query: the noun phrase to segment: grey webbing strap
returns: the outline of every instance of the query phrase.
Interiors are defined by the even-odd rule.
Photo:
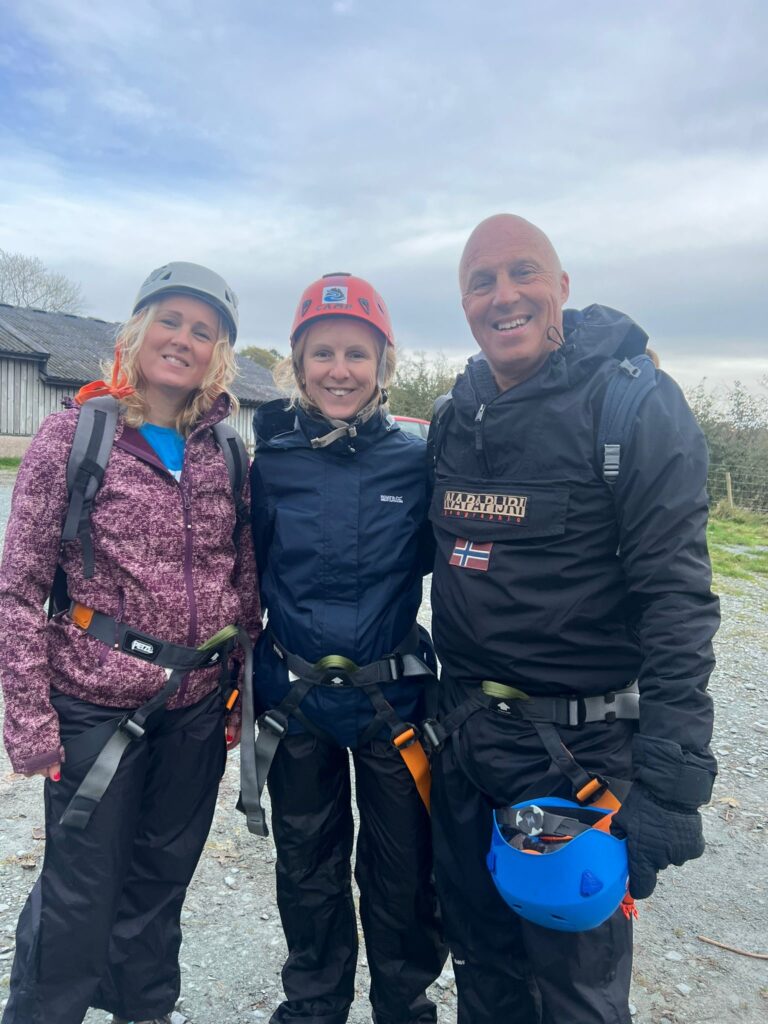
[[[123,622],[116,621],[113,617],[94,611],[91,620],[84,631],[112,648],[166,669],[188,671],[217,665],[221,660],[222,653],[220,647],[203,651],[182,645],[166,642],[135,629]]]
[[[267,638],[278,657],[283,660],[289,672],[301,679],[310,681],[314,685],[324,685],[358,687],[363,688],[372,683],[390,683],[406,676],[413,677],[434,676],[433,672],[414,652],[418,649],[420,641],[418,626],[414,623],[406,636],[390,655],[364,666],[346,670],[339,668],[320,668],[317,663],[311,663],[292,653],[270,632]]]
[[[82,829],[86,828],[97,806],[115,775],[125,750],[131,742],[143,738],[145,732],[144,725],[151,714],[163,706],[179,688],[187,670],[169,671],[167,682],[153,698],[131,714],[127,714],[118,723],[115,731],[103,747],[63,813],[59,822],[62,826]]]
[[[104,630],[111,638],[122,626],[128,642],[135,637],[144,637],[143,641],[155,645],[158,653],[153,660],[155,665],[166,668],[167,682],[151,699],[137,709],[114,721],[114,731],[100,751],[61,817],[60,824],[66,827],[84,829],[116,773],[125,750],[131,742],[144,738],[146,722],[153,713],[161,709],[178,690],[187,672],[195,669],[210,667],[218,662],[233,634],[233,629],[219,640],[219,633],[200,649],[165,643],[153,637],[139,633],[101,613],[94,613],[92,623],[85,631],[101,640]],[[104,723],[88,730],[65,745],[65,749],[75,763],[83,759],[78,748],[84,748],[87,753],[92,746],[92,733],[97,733],[100,739],[105,727]],[[239,628],[237,635],[244,651],[248,671],[252,671],[252,654],[249,637]],[[131,651],[129,645],[120,648],[139,657],[147,657]]]
[[[464,724],[468,718],[483,708],[497,708],[506,703],[503,709],[514,718],[523,718],[535,726],[550,724],[573,727],[596,722],[611,722],[618,719],[629,720],[639,720],[639,688],[636,680],[622,690],[585,698],[551,697],[519,697],[520,691],[508,686],[509,696],[503,697],[500,692],[486,693],[481,690],[473,694],[455,708],[441,720],[427,718],[422,724],[422,730],[429,741],[433,751],[440,752],[447,738]],[[513,691],[519,696],[511,696]]]
[[[110,456],[117,424],[118,402],[110,395],[86,401],[80,410],[67,467],[67,485],[69,497],[69,505],[62,533],[62,541],[81,540],[83,551],[84,574],[87,579],[93,576],[94,562],[90,526],[90,505],[101,483],[104,471]]]
[[[253,648],[250,638],[241,628],[238,633],[238,640],[244,653],[243,677],[241,687],[241,733],[240,756],[240,799],[237,806],[246,814],[249,831],[258,834],[267,834],[257,831],[259,822],[263,822],[264,818],[259,799],[260,793],[255,754],[255,716],[253,682]]]
[[[252,689],[243,692],[243,714],[241,748],[241,790],[238,807],[246,816],[248,830],[253,834],[265,837],[270,835],[261,801],[271,766],[280,743],[288,731],[288,723],[291,716],[297,717],[308,730],[317,735],[319,731],[299,712],[299,706],[308,692],[316,685],[338,685],[327,681],[328,677],[347,678],[347,685],[362,689],[369,697],[380,721],[386,720],[394,734],[393,720],[397,717],[378,689],[377,682],[390,682],[404,676],[432,675],[431,670],[411,651],[418,648],[419,640],[418,628],[415,624],[390,657],[347,673],[336,669],[321,669],[290,652],[270,633],[264,638],[285,664],[292,684],[287,694],[277,707],[262,714],[258,720],[258,735],[255,735],[256,722]]]

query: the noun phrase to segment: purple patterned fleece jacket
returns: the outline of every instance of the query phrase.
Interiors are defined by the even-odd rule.
[[[139,432],[119,421],[111,456],[93,504],[91,517],[95,562],[93,578],[84,579],[80,541],[59,542],[67,505],[66,468],[78,414],[73,408],[46,418],[23,459],[15,485],[0,572],[0,672],[5,700],[4,739],[14,770],[27,773],[57,762],[62,756],[57,716],[50,702],[51,688],[92,703],[126,709],[140,706],[165,684],[164,670],[113,649],[82,632],[65,616],[48,621],[43,605],[48,596],[58,560],[66,571],[70,598],[164,640],[196,647],[229,623],[241,624],[255,642],[261,629],[255,564],[249,522],[243,522],[236,551],[233,539],[235,509],[226,463],[209,427],[227,415],[230,401],[222,395],[187,440],[181,480],[177,483]],[[191,671],[167,707],[188,706],[200,700],[218,685],[218,668]]]

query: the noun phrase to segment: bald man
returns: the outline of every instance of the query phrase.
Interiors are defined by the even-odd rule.
[[[461,303],[480,352],[473,356],[432,426],[436,484],[431,511],[438,546],[432,593],[434,639],[442,667],[436,739],[444,741],[433,761],[433,815],[437,881],[455,968],[459,1024],[628,1024],[632,942],[631,904],[626,902],[590,930],[564,931],[590,918],[589,898],[607,882],[602,862],[579,865],[577,879],[561,877],[547,854],[525,866],[552,874],[545,898],[532,897],[502,842],[489,862],[507,899],[502,899],[487,864],[495,809],[551,796],[593,809],[614,810],[613,829],[627,839],[630,896],[642,900],[654,890],[659,870],[701,855],[704,847],[698,807],[709,799],[716,768],[711,752],[712,704],[706,691],[719,616],[706,548],[707,447],[680,390],[670,378],[642,359],[648,337],[629,317],[603,306],[564,311],[570,284],[551,241],[539,228],[519,217],[503,214],[485,220],[471,233],[460,262]],[[596,440],[606,391],[621,373],[644,391],[623,438],[603,459]],[[520,814],[517,846],[535,853],[550,849],[535,828],[536,811]],[[557,906],[561,883],[581,886],[582,907]]]

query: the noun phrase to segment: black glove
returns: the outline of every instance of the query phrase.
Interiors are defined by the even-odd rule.
[[[629,892],[634,899],[644,899],[651,895],[656,885],[657,872],[672,864],[679,866],[685,862],[700,857],[705,849],[701,817],[695,807],[684,807],[660,801],[641,783],[636,781],[632,786],[629,795],[613,818],[614,831],[625,833],[627,840],[629,867]]]

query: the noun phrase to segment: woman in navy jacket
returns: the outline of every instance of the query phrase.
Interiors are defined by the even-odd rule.
[[[360,914],[371,977],[370,997],[377,1024],[425,1024],[436,1020],[435,1008],[424,990],[438,976],[445,958],[432,888],[426,765],[413,723],[423,719],[424,686],[435,663],[427,635],[416,626],[423,574],[430,569],[432,543],[428,525],[424,441],[401,432],[386,410],[386,387],[394,371],[394,342],[384,301],[365,280],[336,273],[311,284],[301,297],[291,333],[292,354],[275,376],[293,391],[290,401],[273,402],[258,411],[254,423],[257,440],[252,475],[254,536],[269,627],[257,651],[254,680],[260,715],[257,754],[262,779],[267,772],[277,856],[277,898],[289,952],[282,974],[286,997],[271,1020],[344,1024],[353,999],[358,940],[350,871],[353,831],[348,748],[352,752],[359,823],[355,872],[360,891]]]

